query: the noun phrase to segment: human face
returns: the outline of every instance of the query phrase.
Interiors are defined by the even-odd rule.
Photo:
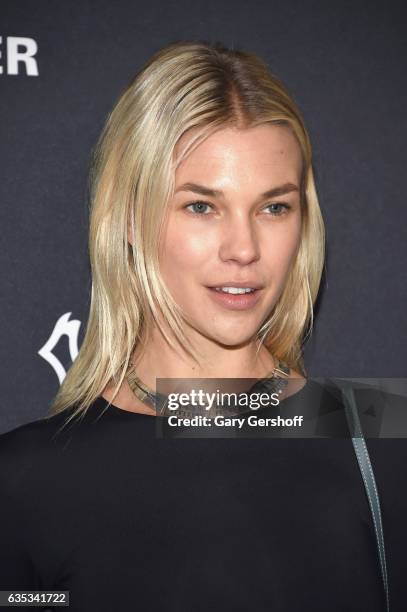
[[[199,334],[219,344],[231,347],[250,342],[273,309],[284,288],[300,242],[301,226],[300,185],[302,162],[300,146],[289,128],[268,124],[246,129],[226,127],[215,132],[198,145],[179,165],[176,171],[174,195],[170,202],[160,253],[160,268],[163,279],[173,298],[186,315],[189,327]],[[256,289],[253,293],[234,295],[215,290],[228,285]],[[177,144],[176,154],[191,135],[186,132]]]

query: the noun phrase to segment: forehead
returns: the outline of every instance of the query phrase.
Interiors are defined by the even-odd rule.
[[[206,138],[187,155],[180,163],[175,174],[176,186],[186,180],[220,186],[245,185],[283,181],[299,182],[302,169],[302,160],[301,149],[295,136],[288,127],[268,124],[249,128],[239,129],[232,127],[225,127],[218,130]],[[196,130],[190,130],[181,137],[177,144],[175,156],[179,156],[195,135]]]

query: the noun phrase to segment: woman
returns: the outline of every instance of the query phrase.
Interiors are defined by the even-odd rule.
[[[160,610],[266,610],[294,612],[298,610],[385,610],[385,602],[372,519],[349,436],[331,440],[303,439],[199,439],[176,441],[156,436],[155,426],[159,421],[157,379],[248,379],[287,382],[280,398],[281,414],[309,394],[301,350],[312,327],[313,309],[320,283],[324,259],[324,229],[313,178],[311,146],[301,115],[284,87],[257,56],[216,45],[184,42],[170,45],[154,55],[121,95],[108,119],[94,155],[91,177],[90,257],[93,272],[90,313],[84,342],[52,405],[48,417],[1,436],[2,525],[3,539],[0,555],[1,589],[70,591],[70,610],[103,611],[139,609]],[[322,389],[323,402],[339,402]]]

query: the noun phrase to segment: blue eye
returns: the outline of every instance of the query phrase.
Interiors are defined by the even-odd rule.
[[[204,216],[208,215],[213,207],[209,203],[202,201],[195,201],[185,206],[186,209],[193,214],[197,215]],[[283,203],[275,203],[267,205],[263,210],[269,209],[269,214],[273,216],[281,216],[287,213],[291,207],[287,204]],[[278,210],[275,210],[277,206]]]
[[[210,208],[211,207],[208,203],[201,201],[196,201],[186,206],[186,209],[191,210],[189,211],[194,213],[201,214],[207,214],[207,212],[204,207],[206,207]],[[190,207],[193,207],[193,210],[190,209]]]
[[[286,204],[280,203],[275,203],[267,206],[265,209],[269,209],[272,207],[283,207],[281,208],[285,210],[286,213],[290,208],[290,206]],[[270,214],[276,216],[280,216],[285,213],[281,209],[277,210],[270,210]]]

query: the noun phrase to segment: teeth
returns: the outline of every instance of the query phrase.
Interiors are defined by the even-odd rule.
[[[252,292],[255,290],[251,288],[246,288],[226,287],[221,287],[219,288],[215,288],[216,291],[220,292],[224,292],[234,294],[242,294]]]

